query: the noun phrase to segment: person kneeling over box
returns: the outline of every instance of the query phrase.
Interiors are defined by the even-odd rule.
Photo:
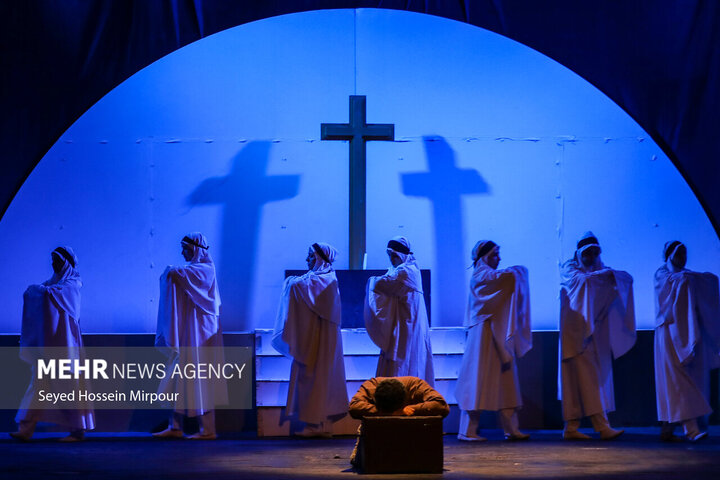
[[[364,382],[351,401],[349,411],[353,418],[362,419],[362,423],[358,431],[359,437],[350,460],[352,465],[365,473],[442,473],[443,463],[442,419],[449,414],[449,408],[444,398],[425,381],[419,378],[407,376],[405,377],[377,377]]]

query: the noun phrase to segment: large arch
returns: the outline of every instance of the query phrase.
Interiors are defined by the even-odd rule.
[[[720,129],[720,38],[720,5],[714,2],[645,1],[620,3],[595,2],[591,4],[562,0],[542,4],[496,0],[445,2],[379,1],[332,1],[332,8],[368,7],[398,9],[436,15],[480,26],[521,42],[560,62],[599,88],[625,110],[652,136],[688,181],[718,232],[720,213],[720,190],[715,188],[720,175],[715,159],[720,158],[720,145],[712,139]],[[3,25],[0,42],[4,45],[2,87],[2,125],[0,137],[4,173],[0,182],[0,210],[3,214],[20,185],[60,134],[106,93],[141,68],[184,45],[227,28],[263,18],[300,11],[328,8],[327,1],[252,2],[190,1],[172,3],[116,0],[105,2],[55,2],[36,0],[4,3],[0,8]]]
[[[692,252],[720,252],[720,245],[694,196],[665,155],[616,104],[571,71],[531,49],[486,30],[432,16],[382,9],[312,11],[275,17],[230,29],[182,48],[137,73],[98,102],[69,129],[36,167],[0,222],[0,249],[15,252],[4,264],[17,273],[0,293],[11,331],[21,306],[19,292],[47,268],[44,254],[57,243],[75,246],[86,282],[85,327],[92,332],[150,332],[155,326],[157,277],[163,265],[179,261],[176,241],[189,230],[201,230],[209,237],[218,267],[225,329],[248,330],[271,327],[285,268],[301,268],[306,246],[320,238],[339,247],[338,268],[347,267],[347,147],[336,142],[319,142],[319,124],[347,119],[347,95],[368,94],[368,121],[396,123],[396,142],[375,142],[368,147],[368,268],[386,267],[385,243],[392,234],[408,236],[421,264],[433,272],[433,325],[457,326],[464,314],[468,253],[476,239],[489,237],[501,243],[508,262],[530,267],[535,328],[554,329],[557,322],[557,265],[572,254],[577,236],[590,227],[600,236],[610,265],[629,270],[636,278],[639,325],[653,326],[651,273],[657,268],[660,246],[669,238],[680,238],[691,247],[691,267],[720,271],[719,254],[706,259]]]

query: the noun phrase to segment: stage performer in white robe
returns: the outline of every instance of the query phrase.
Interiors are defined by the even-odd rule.
[[[560,354],[559,391],[565,423],[563,438],[570,440],[582,440],[591,438],[578,431],[581,419],[589,416],[594,429],[603,440],[611,440],[622,434],[624,430],[616,430],[610,427],[606,413],[615,409],[612,369],[612,359],[622,356],[634,345],[636,337],[632,278],[627,272],[615,270],[604,266],[600,258],[601,249],[598,240],[590,231],[579,240],[574,257],[563,265],[561,275]]]
[[[476,434],[481,410],[498,411],[505,438],[509,440],[527,440],[530,436],[519,430],[517,411],[523,406],[517,372],[516,359],[526,354],[532,347],[532,336],[530,318],[528,271],[524,266],[514,266],[501,270],[497,270],[500,260],[499,246],[491,241],[479,241],[472,250],[473,272],[470,282],[470,293],[466,320],[467,336],[464,353],[455,391],[455,396],[461,411],[458,439],[465,441],[483,441],[487,439]]]
[[[70,435],[60,440],[66,442],[83,441],[85,431],[94,429],[95,423],[92,405],[86,402],[78,402],[73,409],[43,409],[40,405],[38,395],[41,390],[58,394],[72,391],[89,389],[89,383],[82,379],[37,379],[37,359],[46,357],[84,360],[83,345],[79,320],[82,282],[77,267],[78,261],[71,247],[57,247],[51,254],[53,276],[42,284],[29,286],[24,294],[23,313],[20,344],[20,357],[32,365],[32,380],[26,392],[16,417],[19,427],[18,431],[10,434],[13,438],[25,441],[31,439],[38,421],[58,424],[70,431]]]
[[[365,323],[369,336],[381,351],[376,372],[377,377],[417,376],[434,387],[434,375],[428,317],[423,294],[421,275],[408,241],[403,237],[395,237],[387,244],[387,250],[392,266],[385,275],[370,278],[367,284],[365,307]]]
[[[348,404],[341,332],[341,303],[336,274],[332,266],[337,254],[336,249],[325,243],[313,243],[306,259],[309,270],[305,275],[288,277],[285,281],[273,335],[272,344],[276,350],[292,359],[289,387],[286,408],[286,416],[304,422],[304,427],[295,435],[331,437],[332,424],[346,415]]]
[[[216,406],[227,403],[227,385],[220,379],[187,379],[170,375],[177,365],[181,368],[188,364],[211,363],[224,363],[222,331],[219,319],[221,301],[217,285],[215,266],[209,252],[209,247],[205,237],[200,233],[191,233],[181,240],[182,256],[188,263],[183,266],[168,266],[160,278],[160,296],[156,339],[155,345],[167,355],[166,375],[159,388],[159,392],[179,394],[170,419],[168,429],[152,435],[159,438],[182,438],[184,417],[198,417],[199,431],[187,438],[203,440],[212,440],[216,438],[215,419],[214,411]]]
[[[705,437],[708,433],[700,430],[697,419],[712,412],[709,402],[709,371],[720,366],[720,304],[718,284],[718,277],[710,273],[700,273],[685,269],[687,249],[679,240],[666,243],[664,250],[665,264],[655,272],[656,316],[655,341],[655,374],[658,418],[663,424],[661,439],[668,441],[679,439],[673,435],[674,424],[681,423],[687,440],[696,441]]]

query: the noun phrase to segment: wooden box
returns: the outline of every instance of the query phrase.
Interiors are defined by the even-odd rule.
[[[381,416],[363,418],[358,451],[359,457],[358,461],[361,472],[369,474],[380,473],[443,473],[443,419],[439,416],[409,416]]]

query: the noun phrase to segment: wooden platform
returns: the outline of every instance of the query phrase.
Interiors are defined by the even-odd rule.
[[[255,339],[256,353],[256,398],[259,436],[285,436],[290,434],[293,428],[288,421],[284,422],[282,417],[287,398],[291,360],[279,354],[270,344],[272,330],[257,330]],[[451,405],[455,404],[454,390],[464,348],[465,332],[462,327],[431,328],[431,338],[436,379],[435,386]],[[365,329],[343,329],[342,333],[346,374],[348,398],[352,397],[365,380],[374,377],[380,350],[372,343]],[[333,433],[337,435],[353,435],[357,430],[358,422],[347,417],[333,425]],[[455,416],[451,416],[446,423],[446,431],[457,431]]]
[[[521,429],[562,429],[561,405],[557,397],[558,373],[558,331],[534,331],[533,336],[533,348],[518,363],[518,371],[524,408],[519,413]],[[654,331],[640,330],[635,345],[625,356],[613,361],[616,410],[608,415],[614,426],[649,427],[657,426],[653,355]],[[264,426],[259,431],[260,435],[287,435],[288,429],[273,422],[278,418],[286,400],[290,361],[277,353],[270,345],[269,330],[260,330],[255,333],[258,420]],[[451,407],[451,414],[444,420],[444,428],[447,433],[457,432],[459,418],[453,392],[464,349],[465,333],[462,327],[432,327],[431,334],[437,388],[445,397]],[[348,396],[353,395],[363,380],[374,376],[379,351],[369,338],[364,329],[343,329],[343,336]],[[720,421],[720,383],[718,379],[719,368],[710,374],[710,403],[715,411],[710,417],[710,423],[716,426]],[[481,429],[497,428],[497,418],[493,412],[484,412],[480,422]],[[336,433],[352,434],[355,430],[355,425],[344,423],[336,426]]]

